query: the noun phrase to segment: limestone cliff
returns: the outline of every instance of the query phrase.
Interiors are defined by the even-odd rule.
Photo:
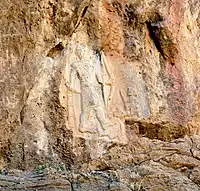
[[[0,178],[0,188],[4,190],[116,190],[200,190],[200,125],[200,2],[196,0],[81,0],[1,0],[0,5],[0,154],[0,167],[2,171]],[[39,178],[41,173],[45,181]]]

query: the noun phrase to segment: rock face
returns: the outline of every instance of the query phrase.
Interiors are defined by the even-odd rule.
[[[55,190],[162,190],[200,190],[199,170],[200,156],[200,26],[200,2],[196,0],[168,0],[164,1],[152,0],[141,1],[137,0],[46,0],[36,1],[21,0],[13,1],[1,0],[0,7],[1,24],[0,33],[0,169],[19,169],[25,171],[12,175],[1,175],[0,180],[0,188],[7,190],[18,189],[24,189],[17,183],[25,181],[25,189],[34,190],[39,184],[47,184],[52,186],[46,188],[38,186],[38,189]],[[33,177],[33,169],[46,164],[64,166],[65,174],[52,175],[48,173],[43,175],[45,182]],[[19,181],[12,184],[13,179]]]

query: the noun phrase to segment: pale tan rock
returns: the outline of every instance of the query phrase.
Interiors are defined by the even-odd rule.
[[[200,153],[200,98],[199,94],[200,88],[200,24],[200,2],[196,0],[169,0],[163,1],[147,0],[143,1],[137,0],[90,0],[79,1],[75,0],[7,1],[2,0],[0,4],[0,148],[0,166],[2,170],[14,168],[26,170],[35,168],[39,165],[48,163],[63,164],[68,168],[77,171],[73,190],[129,190],[133,189],[162,190],[199,190],[198,172]],[[67,181],[65,189],[71,189],[72,182]],[[38,184],[31,183],[27,180],[26,186],[34,187]],[[73,173],[64,177],[70,179]],[[6,184],[2,183],[1,188],[5,188]],[[52,185],[60,183],[51,181]],[[12,188],[13,183],[8,183]],[[29,177],[26,173],[23,177]]]

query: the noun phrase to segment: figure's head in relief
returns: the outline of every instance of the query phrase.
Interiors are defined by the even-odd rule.
[[[87,60],[91,59],[91,58],[93,55],[92,51],[89,49],[87,45],[83,44],[77,44],[76,49],[76,54],[80,60]]]

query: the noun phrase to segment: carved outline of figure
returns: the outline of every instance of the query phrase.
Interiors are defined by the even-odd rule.
[[[99,85],[104,86],[104,82],[100,71],[97,70],[96,65],[97,64],[98,64],[96,60],[98,58],[94,58],[94,54],[92,52],[92,56],[89,56],[89,52],[90,52],[86,46],[82,45],[77,45],[76,52],[77,55],[80,61],[76,61],[71,64],[70,81],[70,88],[71,88],[73,92],[81,94],[82,104],[82,109],[80,119],[80,125],[79,129],[82,133],[85,132],[90,132],[91,134],[91,130],[88,130],[88,117],[87,117],[89,113],[93,110],[95,113],[95,115],[101,126],[103,130],[106,130],[110,123],[106,115],[105,109],[103,105],[101,100],[102,100],[97,89]],[[73,87],[75,87],[74,83],[75,79],[76,75],[80,81],[81,85],[81,92],[76,91]],[[96,85],[95,83],[96,80]]]

